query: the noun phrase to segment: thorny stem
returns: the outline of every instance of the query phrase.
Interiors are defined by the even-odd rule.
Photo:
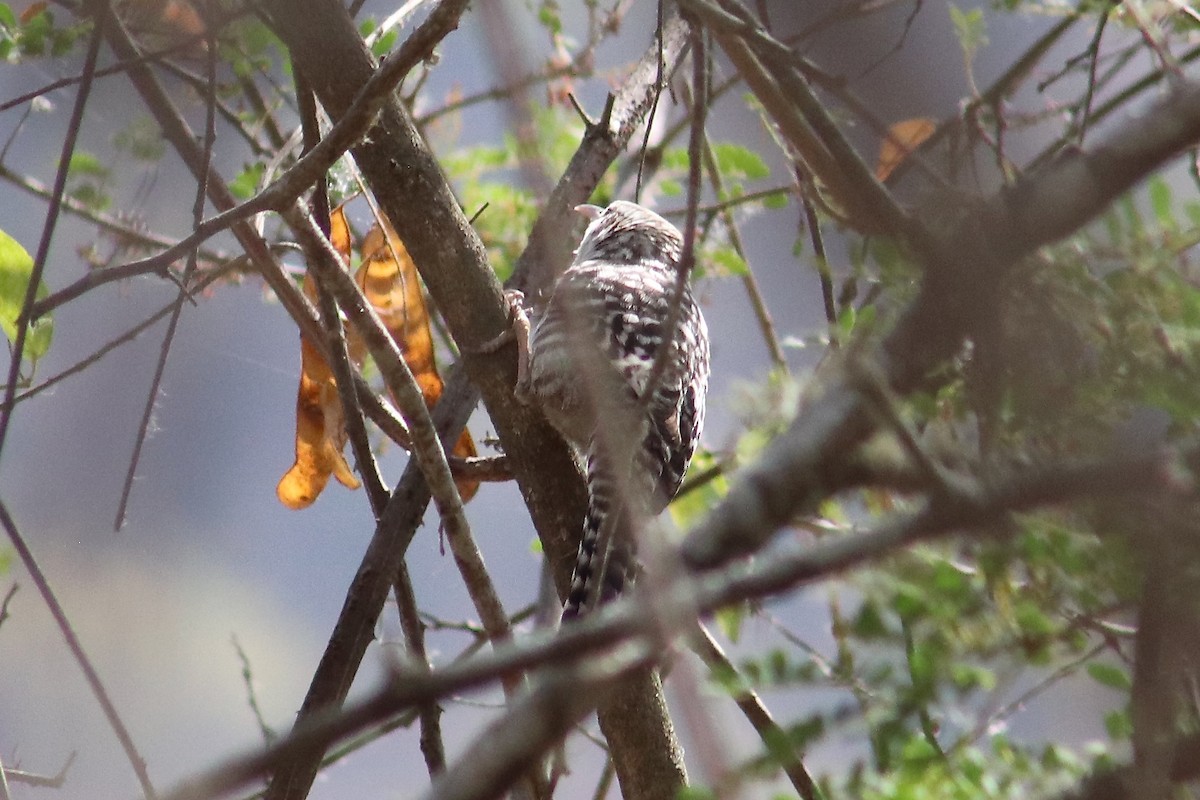
[[[184,304],[191,297],[185,287],[197,268],[197,251],[193,248],[189,253],[177,298],[171,311],[140,423],[122,489],[114,523],[114,530],[118,531],[123,527],[141,454],[151,425],[151,420],[168,359]],[[216,137],[216,52],[215,39],[210,38],[208,44],[205,130],[200,161],[202,166],[198,176],[193,208],[193,227],[198,226],[202,221],[208,190],[208,179],[211,172],[213,149]]]

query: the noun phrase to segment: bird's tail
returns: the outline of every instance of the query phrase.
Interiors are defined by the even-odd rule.
[[[562,617],[564,622],[580,616],[593,606],[617,598],[636,572],[636,543],[628,499],[621,497],[607,460],[598,456],[596,447],[589,451],[587,470],[588,504],[569,594],[564,606]],[[597,572],[603,572],[599,585],[594,585]]]

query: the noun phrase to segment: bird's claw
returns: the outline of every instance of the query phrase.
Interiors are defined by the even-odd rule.
[[[529,363],[529,340],[531,332],[531,325],[528,314],[524,307],[524,294],[520,290],[510,289],[504,291],[504,298],[509,308],[509,326],[498,335],[475,348],[478,353],[487,354],[495,353],[511,342],[515,342],[518,352],[517,379],[513,394],[520,402],[527,402],[532,394]]]

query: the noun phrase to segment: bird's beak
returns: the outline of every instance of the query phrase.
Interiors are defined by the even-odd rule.
[[[598,218],[603,211],[603,208],[590,204],[582,204],[574,207],[574,210],[586,218],[589,222]]]

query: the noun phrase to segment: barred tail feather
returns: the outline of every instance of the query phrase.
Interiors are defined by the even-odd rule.
[[[628,506],[617,498],[612,482],[597,458],[588,457],[588,506],[568,597],[564,605],[562,616],[564,622],[582,616],[592,604],[609,602],[619,596],[635,570],[636,549]],[[593,589],[593,582],[603,563],[603,575],[599,587]],[[601,546],[605,536],[607,540],[607,560]]]

